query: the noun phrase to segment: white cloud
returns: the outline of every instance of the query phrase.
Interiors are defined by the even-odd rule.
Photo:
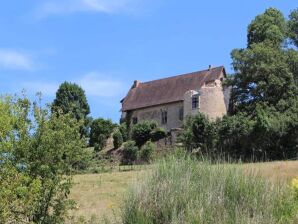
[[[133,11],[137,9],[145,0],[48,0],[42,4],[38,9],[38,15],[42,17],[47,16],[53,14],[67,14],[71,13],[89,11],[107,13],[117,13],[125,11]]]
[[[80,79],[76,81],[75,82],[79,84],[85,90],[87,95],[89,96],[106,97],[113,97],[118,96],[124,92],[125,92],[125,87],[123,83],[119,81],[105,78],[101,75],[99,73],[93,72],[86,75]]]
[[[0,67],[4,68],[5,69],[13,69],[28,70],[32,70],[34,66],[34,64],[31,58],[27,55],[18,51],[12,50],[10,50],[0,49]]]
[[[104,76],[96,72],[92,72],[85,75],[78,79],[72,80],[67,80],[74,83],[76,83],[79,85],[85,90],[87,97],[111,98],[120,98],[124,95],[126,90],[127,90],[126,85],[122,82],[117,80],[105,78]],[[33,94],[38,92],[42,92],[42,95],[47,96],[54,96],[60,84],[60,83],[51,82],[35,81],[30,82],[23,82],[20,87],[26,89],[29,93]]]

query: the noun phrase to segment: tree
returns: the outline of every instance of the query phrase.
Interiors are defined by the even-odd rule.
[[[116,149],[122,146],[123,142],[123,138],[121,132],[118,130],[116,130],[113,135],[113,140],[114,148]]]
[[[296,155],[298,151],[297,137],[291,133],[298,133],[292,128],[297,127],[298,99],[298,52],[293,46],[288,44],[287,40],[288,34],[295,45],[296,44],[297,10],[292,12],[290,16],[290,20],[287,22],[282,13],[276,9],[270,8],[253,20],[248,29],[248,39],[247,48],[243,49],[236,49],[232,51],[232,57],[235,74],[231,82],[232,88],[232,96],[233,109],[232,114],[239,115],[246,123],[251,131],[249,146],[249,151],[256,153],[267,159],[281,159],[290,158]],[[245,125],[241,127],[242,130],[237,131],[238,127],[229,126],[231,132],[238,132],[238,139],[231,141],[237,144],[232,147],[233,149],[238,143],[247,138]],[[239,122],[236,116],[233,122]],[[252,122],[253,126],[248,125]]]
[[[69,114],[67,113],[72,114],[73,117],[79,121],[79,120],[83,120],[84,122],[82,126],[81,128],[80,126],[82,136],[87,136],[88,130],[88,126],[90,119],[86,117],[90,112],[90,108],[84,91],[80,86],[74,83],[67,82],[63,82],[59,87],[59,88],[56,93],[56,97],[52,105],[52,112],[56,112],[61,111],[58,113]]]
[[[99,147],[100,150],[104,148],[106,144],[106,141],[111,135],[116,126],[111,120],[107,120],[100,118],[93,120],[92,125],[91,123],[90,138],[89,142],[90,146],[94,146],[96,143],[100,146]]]
[[[151,132],[157,127],[157,123],[154,121],[149,121],[145,120],[133,126],[132,131],[132,138],[136,143],[137,146],[140,147],[144,144],[149,140],[151,139]]]
[[[289,18],[288,27],[289,25],[289,36],[293,43],[294,44],[295,44],[297,48],[298,46],[298,9],[294,10],[293,10],[290,15]]]
[[[154,153],[155,155],[156,148],[155,144],[150,141],[147,141],[142,147],[140,153],[140,159],[145,162],[148,163],[152,162],[154,158]]]
[[[234,113],[239,112],[244,112],[255,115],[256,108],[258,104],[265,106],[273,107],[278,111],[283,112],[290,108],[293,102],[297,100],[297,87],[294,76],[297,71],[297,52],[293,52],[293,50],[285,47],[286,37],[286,22],[281,12],[275,9],[270,8],[260,15],[249,25],[248,32],[248,47],[245,49],[236,49],[232,51],[233,66],[235,73],[233,82],[232,95],[235,109]]]
[[[122,163],[128,165],[128,164],[132,164],[137,160],[138,154],[138,147],[137,147],[135,142],[133,141],[129,141],[125,143],[123,148]]]
[[[37,103],[32,105],[26,97],[14,99],[0,99],[0,171],[0,198],[0,223],[64,223],[64,221],[67,210],[73,207],[74,202],[68,199],[72,182],[72,175],[73,165],[77,163],[81,156],[83,144],[83,140],[80,136],[79,129],[81,123],[68,114],[62,114],[50,113],[49,108],[43,108]]]

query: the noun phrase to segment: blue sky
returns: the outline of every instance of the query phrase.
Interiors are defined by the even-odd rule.
[[[228,0],[224,1],[174,0],[29,0],[23,1],[17,0],[1,1],[0,14],[0,94],[7,94],[20,93],[24,88],[30,97],[40,90],[43,94],[43,100],[46,104],[51,102],[60,83],[64,81],[76,82],[84,88],[91,108],[91,116],[96,117],[112,118],[115,122],[119,120],[120,102],[135,79],[145,81],[205,69],[210,65],[224,65],[229,73],[231,70],[230,52],[234,48],[246,47],[246,27],[256,15],[262,13],[267,7],[275,7],[279,9],[287,16],[292,9],[298,7],[297,1],[263,0],[237,1]]]

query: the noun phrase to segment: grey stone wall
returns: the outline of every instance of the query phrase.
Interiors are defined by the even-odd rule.
[[[154,120],[158,122],[159,126],[163,127],[167,130],[169,131],[173,128],[181,127],[183,123],[183,121],[179,120],[179,117],[180,109],[183,108],[183,103],[182,101],[180,102],[172,103],[159,106],[150,107],[136,110],[132,112],[132,117],[137,117],[139,122],[143,120]],[[167,111],[167,124],[162,124],[161,112],[164,111],[162,110]]]

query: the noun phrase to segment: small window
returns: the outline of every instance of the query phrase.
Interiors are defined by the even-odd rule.
[[[132,122],[133,124],[137,124],[138,122],[138,118],[137,117],[133,117]]]
[[[183,108],[182,106],[179,110],[179,120],[182,121],[184,116],[184,113]]]
[[[162,120],[161,123],[163,124],[167,124],[167,111],[161,111],[161,116]]]
[[[192,109],[196,109],[199,108],[199,95],[194,95],[192,98]]]

